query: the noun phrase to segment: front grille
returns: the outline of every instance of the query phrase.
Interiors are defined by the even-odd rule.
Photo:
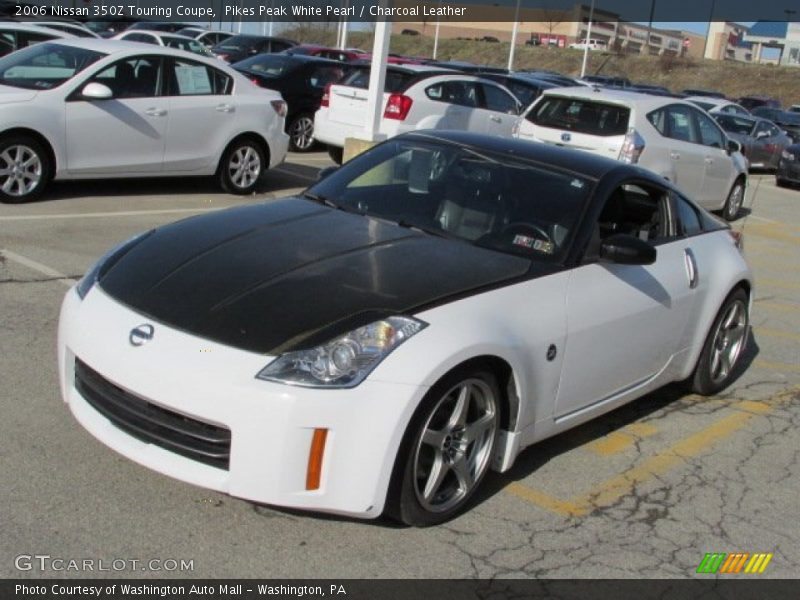
[[[88,403],[120,429],[138,439],[161,447],[200,462],[219,468],[229,469],[231,434],[229,429],[205,423],[165,409],[150,403],[113,384],[76,357],[75,364],[75,388]]]

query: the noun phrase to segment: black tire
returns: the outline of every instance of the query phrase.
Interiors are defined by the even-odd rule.
[[[0,170],[6,171],[6,175],[0,175],[0,201],[7,203],[20,203],[32,201],[40,197],[52,178],[54,167],[49,153],[43,145],[33,137],[25,135],[10,135],[0,139]]]
[[[787,184],[785,180],[776,176],[776,178],[775,183],[777,187],[786,187]]]
[[[736,368],[748,341],[749,331],[748,294],[742,289],[737,287],[726,299],[716,317],[705,341],[700,357],[693,373],[687,381],[692,392],[702,395],[713,395],[727,387],[736,375]],[[732,352],[732,358],[728,357],[722,364],[715,355]],[[735,329],[726,327],[725,323],[729,318],[733,319],[732,323],[736,325]],[[741,311],[735,316],[730,317],[733,310]]]
[[[290,137],[289,147],[291,151],[298,152],[308,152],[315,146],[314,131],[314,116],[308,113],[301,113],[294,117],[287,127],[287,132]]]
[[[243,195],[253,193],[258,184],[260,178],[269,166],[260,143],[253,139],[245,137],[234,141],[224,153],[220,162],[217,175],[220,185],[224,191],[232,194]]]
[[[745,188],[745,184],[741,179],[737,179],[731,189],[722,211],[723,218],[728,221],[733,221],[738,217],[744,202]]]
[[[490,468],[500,422],[502,406],[501,393],[494,374],[482,368],[467,366],[453,371],[432,387],[413,416],[405,434],[396,459],[386,510],[387,515],[408,525],[420,527],[432,526],[449,520],[466,507]],[[467,410],[461,425],[456,416],[461,391],[464,386]],[[442,476],[434,478],[439,484],[431,481],[431,476],[442,471]],[[426,430],[429,435],[427,441],[422,441]],[[427,485],[431,487],[430,494],[426,496]]]
[[[341,165],[343,161],[343,148],[340,148],[332,146],[328,146],[327,149],[329,157],[333,160],[336,164]]]

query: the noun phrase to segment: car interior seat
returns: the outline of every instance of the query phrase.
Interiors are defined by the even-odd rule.
[[[442,229],[463,238],[474,240],[503,226],[504,221],[503,200],[503,173],[501,168],[476,161],[464,160],[454,168],[446,189],[445,196],[436,216],[436,220]]]

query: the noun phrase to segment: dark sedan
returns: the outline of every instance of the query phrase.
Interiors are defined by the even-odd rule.
[[[795,144],[788,147],[782,152],[776,173],[776,185],[781,186],[789,184],[800,184],[800,144]]]
[[[738,141],[742,146],[742,154],[749,160],[749,167],[777,169],[782,151],[793,142],[780,128],[770,121],[762,118],[730,114],[714,113],[713,116],[731,139]]]
[[[752,114],[759,117],[772,121],[784,130],[795,143],[800,142],[800,114],[769,107],[759,107],[752,110]]]
[[[212,47],[212,51],[217,57],[230,63],[234,63],[259,54],[282,52],[296,45],[294,41],[281,38],[253,35],[237,35],[227,39]]]
[[[233,68],[247,76],[255,83],[261,87],[279,91],[288,105],[288,113],[286,119],[286,131],[290,137],[290,149],[294,151],[308,151],[314,146],[314,114],[319,108],[325,88],[330,83],[335,83],[348,72],[346,65],[336,61],[304,55],[276,54],[261,54],[234,64]]]

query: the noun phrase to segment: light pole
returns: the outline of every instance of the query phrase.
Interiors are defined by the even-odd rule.
[[[436,20],[434,43],[432,57],[435,60],[437,57],[438,46],[440,26],[440,17],[437,16],[437,22]],[[439,0],[438,6],[441,8],[441,0]]]
[[[580,77],[583,78],[585,75],[587,63],[589,48],[589,41],[591,34],[593,16],[594,4],[594,0],[591,0],[589,18],[586,36],[584,40],[584,54],[582,62],[581,73]]]
[[[510,72],[513,68],[513,65],[517,35],[518,31],[519,19],[520,4],[521,0],[517,0],[516,4],[513,28],[512,29],[511,45],[510,48],[507,68]]]
[[[711,30],[711,25],[713,21],[713,17],[715,8],[715,4],[716,0],[711,0],[711,6],[709,15],[709,19],[707,31],[703,51],[703,58],[707,57],[706,56],[707,48],[708,44],[708,40]]]

